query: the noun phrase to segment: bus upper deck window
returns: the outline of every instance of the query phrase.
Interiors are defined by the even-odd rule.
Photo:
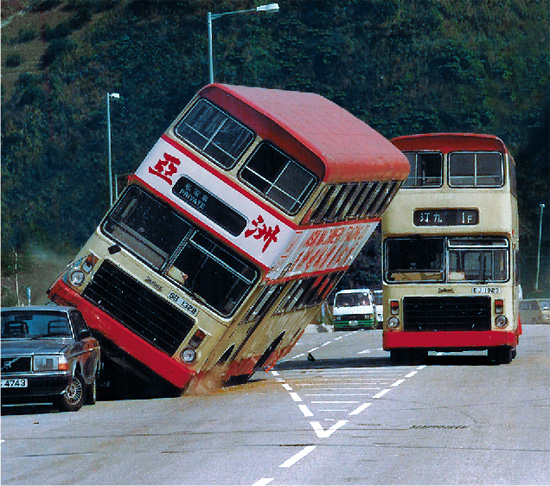
[[[253,132],[215,106],[201,98],[175,127],[174,131],[177,136],[188,142],[225,169],[232,168],[252,142],[254,138]]]
[[[442,184],[442,157],[440,153],[412,153],[405,153],[410,165],[410,172],[409,176],[403,185],[404,188],[431,187],[440,187]]]
[[[497,152],[456,152],[449,155],[449,185],[456,187],[498,187],[502,186],[504,181],[503,170],[503,166],[501,154]]]
[[[241,179],[253,187],[268,199],[291,214],[297,213],[317,184],[317,178],[309,171],[269,144],[262,143],[248,161],[244,164],[240,174]]]

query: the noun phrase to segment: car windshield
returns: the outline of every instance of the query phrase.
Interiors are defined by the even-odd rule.
[[[383,303],[383,296],[382,291],[374,291],[373,295],[374,299],[374,303],[377,305],[382,305]]]
[[[550,300],[540,300],[539,303],[540,309],[544,311],[550,310]]]
[[[335,307],[350,307],[359,306],[372,305],[369,294],[364,292],[356,292],[352,293],[337,294],[335,301]]]
[[[54,312],[4,311],[1,316],[1,339],[43,338],[54,337],[71,337],[72,335],[70,326],[66,314],[59,312]]]

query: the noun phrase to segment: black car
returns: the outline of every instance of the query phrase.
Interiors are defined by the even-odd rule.
[[[93,337],[80,312],[74,308],[57,306],[4,307],[1,311],[1,383],[3,404],[31,401],[53,401],[61,410],[78,411],[84,403],[93,404],[96,399],[96,378],[100,357],[100,349],[97,340]]]

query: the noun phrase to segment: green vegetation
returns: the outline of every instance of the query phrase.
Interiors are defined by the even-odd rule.
[[[316,92],[338,103],[389,138],[400,135],[435,131],[492,133],[502,138],[517,158],[524,279],[532,287],[538,239],[539,203],[546,203],[541,288],[550,286],[549,112],[550,62],[550,9],[544,0],[342,0],[338,1],[280,0],[280,13],[231,15],[214,21],[214,63],[217,82]],[[134,171],[164,129],[208,78],[206,13],[248,9],[260,3],[249,0],[19,0],[3,11],[2,46],[2,275],[11,274],[13,249],[24,255],[42,247],[68,253],[82,245],[97,225],[108,206],[106,118],[105,93],[120,92],[122,100],[111,103],[113,169],[117,175]],[[363,285],[379,278],[371,264],[363,261],[345,283]],[[376,247],[366,250],[376,259]]]

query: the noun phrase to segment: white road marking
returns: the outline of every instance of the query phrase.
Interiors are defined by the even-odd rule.
[[[261,479],[252,485],[253,486],[265,486],[271,482],[275,478],[263,478]]]
[[[390,391],[392,390],[390,389],[385,389],[383,390],[372,397],[373,399],[377,399],[380,398]]]
[[[297,402],[301,402],[302,400],[300,396],[296,393],[294,392],[290,392],[289,394],[294,401]]]
[[[405,378],[410,378],[414,376],[418,371],[412,371],[412,372],[406,375]]]
[[[318,438],[327,438],[331,435],[337,430],[343,426],[349,421],[345,420],[341,420],[336,423],[332,425],[329,429],[325,430],[319,422],[310,422],[310,423],[316,434]]]
[[[294,390],[293,389],[291,386],[285,383],[283,383],[282,386],[285,390],[290,391]]]
[[[336,404],[346,404],[355,403],[359,403],[359,401],[313,401],[310,403],[321,404],[325,404],[329,403]]]
[[[404,382],[405,382],[405,379],[401,379],[399,380],[398,380],[391,385],[392,387],[396,387],[400,385]]]
[[[351,416],[356,415],[357,415],[363,411],[367,408],[373,404],[371,403],[364,403],[348,414]]]
[[[306,406],[308,405],[300,404],[299,407],[305,417],[310,417],[315,415],[309,410],[310,409]]]
[[[276,371],[271,371],[272,375],[275,376],[279,376],[279,373]]]
[[[357,353],[359,354],[366,354],[371,353],[371,350],[369,349],[364,350]]]
[[[278,467],[283,468],[289,468],[291,467],[314,450],[315,450],[317,446],[306,446],[303,450],[293,456]]]

